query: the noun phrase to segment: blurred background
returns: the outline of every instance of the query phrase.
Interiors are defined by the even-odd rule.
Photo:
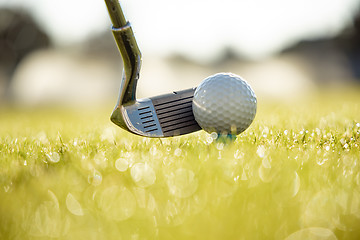
[[[334,88],[339,89],[360,85],[360,0],[221,0],[123,0],[121,4],[127,18],[132,24],[138,43],[143,55],[143,63],[138,88],[138,97],[144,97],[197,86],[205,77],[220,72],[233,72],[243,77],[251,84],[259,98],[287,99],[297,97],[302,97],[322,89]],[[45,106],[49,105],[90,106],[107,104],[111,101],[116,101],[121,78],[122,62],[111,33],[111,25],[104,2],[100,0],[55,1],[41,0],[0,0],[0,106]]]

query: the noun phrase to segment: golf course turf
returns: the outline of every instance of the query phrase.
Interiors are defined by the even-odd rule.
[[[50,109],[46,108],[36,109],[13,108],[0,110],[0,239],[216,239],[315,239],[360,239],[360,91],[349,91],[344,93],[331,92],[312,95],[300,100],[279,101],[264,101],[260,98],[256,117],[252,125],[233,141],[218,141],[203,131],[179,137],[158,139],[140,137],[124,131],[108,121],[109,111],[99,110]]]

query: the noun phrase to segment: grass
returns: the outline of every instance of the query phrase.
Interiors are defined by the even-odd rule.
[[[180,137],[165,139],[152,139],[139,137],[125,132],[110,123],[108,119],[109,112],[100,111],[48,110],[2,109],[0,121],[0,239],[211,239],[360,239],[360,98],[358,90],[344,94],[329,93],[310,96],[303,101],[271,102],[259,101],[258,113],[253,124],[232,143],[217,142],[203,131]]]

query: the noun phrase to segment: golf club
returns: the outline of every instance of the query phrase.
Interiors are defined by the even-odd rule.
[[[148,98],[142,99],[136,99],[136,88],[139,77],[141,65],[141,53],[138,46],[130,24],[125,18],[118,0],[105,0],[112,23],[112,32],[117,45],[122,57],[124,66],[118,101],[111,116],[111,121],[125,130],[141,136],[160,138],[158,137],[169,137],[182,135],[194,132],[201,129],[194,117],[192,107],[192,101],[195,88],[188,89]]]

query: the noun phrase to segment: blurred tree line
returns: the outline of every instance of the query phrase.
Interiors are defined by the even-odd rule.
[[[336,66],[346,68],[349,72],[351,78],[360,81],[360,6],[357,13],[354,17],[351,25],[346,28],[338,35],[332,38],[324,38],[308,40],[303,40],[292,46],[283,50],[281,54],[293,53],[304,57],[313,67],[318,74],[317,80],[325,83],[329,78],[334,77],[341,81],[341,76],[331,76],[332,72],[329,68]]]
[[[0,81],[5,89],[5,94],[17,66],[26,55],[37,49],[49,47],[51,44],[50,39],[48,36],[25,10],[3,8],[5,9],[0,9]],[[0,85],[0,91],[1,89],[1,83]]]
[[[10,97],[7,89],[18,64],[30,53],[38,49],[50,47],[52,44],[48,34],[37,24],[29,13],[22,9],[9,9],[5,8],[0,10],[0,101]],[[347,28],[334,38],[326,38],[314,40],[305,40],[299,42],[295,45],[283,50],[280,54],[293,53],[303,56],[313,65],[316,71],[326,72],[329,65],[321,64],[331,61],[334,55],[341,55],[346,62],[346,66],[354,79],[360,80],[360,6],[358,12],[354,17],[352,25]],[[112,38],[109,33],[108,36],[99,36],[89,39],[88,46],[93,49],[96,45],[99,54],[102,53],[112,54],[113,48],[113,40],[103,42],[106,37]],[[323,75],[323,82],[328,79]],[[336,61],[332,66],[337,65]]]

